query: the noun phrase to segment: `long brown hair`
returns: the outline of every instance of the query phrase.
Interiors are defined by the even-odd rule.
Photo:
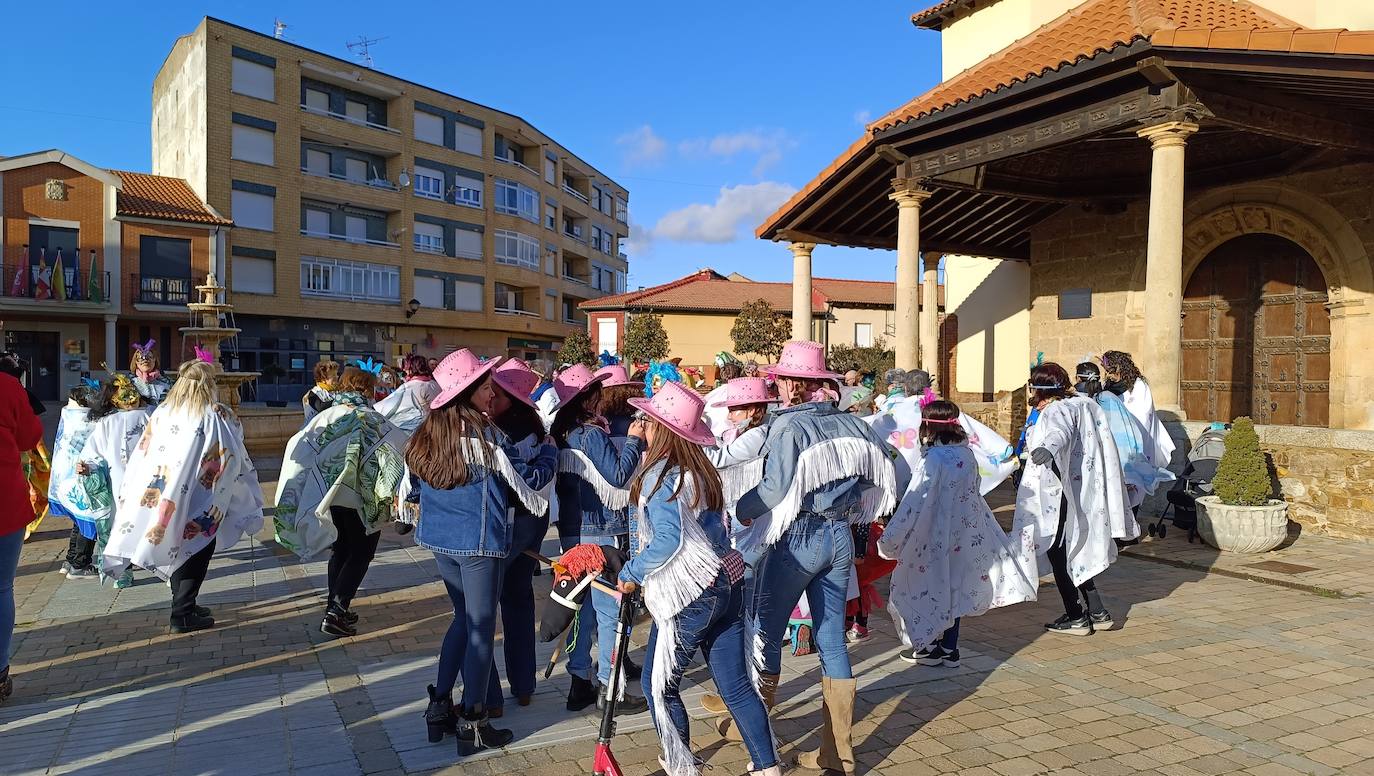
[[[568,434],[576,428],[591,420],[597,415],[603,388],[598,384],[574,396],[569,402],[558,409],[550,429],[550,434],[560,443],[566,443]]]
[[[474,406],[471,400],[474,393],[488,378],[482,377],[440,408],[431,410],[410,438],[406,446],[405,459],[412,473],[434,489],[446,490],[467,484],[471,473],[470,466],[475,463],[483,465],[492,460],[492,449],[488,436],[491,424],[487,417]],[[481,451],[483,461],[470,461],[464,443],[465,438],[474,438]]]
[[[602,387],[602,398],[598,410],[600,414],[608,418],[615,417],[626,417],[635,415],[635,409],[627,402],[631,398],[644,398],[645,393],[643,383],[606,387]]]
[[[675,501],[681,492],[687,475],[692,475],[694,502],[690,505],[693,509],[719,511],[723,509],[724,503],[720,478],[716,469],[706,457],[701,446],[678,435],[656,420],[647,421],[658,425],[654,438],[630,484],[631,501],[637,504],[640,499],[645,477],[652,466],[661,461],[667,461],[650,491],[656,491],[662,484],[670,470],[677,468],[681,473],[676,487],[668,500]]]

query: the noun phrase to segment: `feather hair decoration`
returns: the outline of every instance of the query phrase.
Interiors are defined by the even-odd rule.
[[[1032,369],[1036,368],[1040,366],[1044,363],[1044,351],[1038,351],[1034,362],[1032,362],[1031,367]]]
[[[142,355],[151,355],[152,350],[156,345],[156,339],[150,339],[144,344],[133,343],[132,348]]]
[[[620,363],[620,359],[616,356],[610,354],[608,350],[604,350],[598,357],[599,366],[604,368],[604,367],[617,365]]]
[[[919,407],[923,409],[928,405],[939,399],[939,396],[928,386],[924,388],[918,400]]]
[[[379,361],[375,361],[370,357],[365,359],[356,361],[355,364],[359,369],[370,373],[375,376],[379,375],[385,363]]]
[[[214,357],[212,353],[199,345],[194,345],[194,352],[197,359],[208,364],[214,364]]]

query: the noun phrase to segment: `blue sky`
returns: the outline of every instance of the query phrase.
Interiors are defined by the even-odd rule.
[[[939,78],[939,34],[913,28],[908,15],[930,3],[744,0],[685,3],[634,2],[427,3],[279,2],[76,2],[15,4],[6,12],[9,28],[34,33],[0,49],[4,88],[0,103],[0,156],[58,147],[103,167],[150,170],[149,101],[152,79],[174,41],[207,14],[270,34],[274,17],[284,20],[289,41],[345,58],[345,42],[363,36],[385,39],[372,48],[376,69],[522,116],[629,189],[636,240],[630,247],[631,287],[664,282],[704,266],[761,280],[790,280],[792,260],[785,246],[755,240],[751,232],[766,215],[861,135],[863,120],[880,115],[932,86]],[[820,247],[814,255],[815,275],[891,280],[895,258],[888,252]]]

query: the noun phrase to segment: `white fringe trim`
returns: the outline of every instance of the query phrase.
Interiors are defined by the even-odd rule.
[[[859,477],[872,483],[860,496],[863,513],[855,522],[871,522],[879,516],[893,512],[897,503],[895,467],[884,449],[870,440],[858,437],[844,437],[824,441],[808,448],[800,454],[793,479],[780,502],[767,514],[755,522],[752,528],[741,537],[740,550],[746,553],[759,548],[772,546],[784,535],[799,514],[802,501],[808,494],[828,484],[852,477]]]
[[[764,468],[764,457],[759,457],[742,463],[718,469],[721,480],[723,501],[728,505],[736,504],[743,495],[758,486],[762,479]]]
[[[485,461],[481,445],[471,437],[465,437],[462,442],[465,457],[470,464],[482,465],[498,475],[510,488],[524,507],[535,516],[542,516],[548,511],[548,500],[538,492],[532,489],[516,471],[505,452],[499,444],[492,444],[491,448],[494,458],[490,461]]]
[[[591,485],[604,507],[611,510],[623,510],[629,506],[630,498],[629,490],[614,486],[607,481],[590,459],[580,450],[565,448],[559,452],[559,473],[574,475]]]
[[[643,590],[644,601],[659,630],[653,664],[650,668],[649,685],[661,744],[664,752],[663,762],[667,776],[696,776],[699,772],[696,759],[671,722],[666,705],[666,688],[673,669],[678,643],[676,616],[714,582],[721,570],[722,563],[698,521],[698,511],[690,506],[695,494],[694,485],[689,477],[681,489],[678,498],[681,532],[680,545],[666,564],[646,574]],[[638,530],[641,548],[647,547],[653,536],[647,517],[641,517]],[[647,504],[649,493],[641,497],[639,508],[642,516]]]

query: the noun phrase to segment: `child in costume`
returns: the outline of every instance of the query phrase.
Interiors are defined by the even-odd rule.
[[[123,484],[126,465],[142,436],[152,409],[127,374],[117,373],[102,388],[87,417],[93,425],[75,464],[89,515],[96,528],[96,541],[93,550],[93,561],[98,565],[108,542],[117,511],[116,496]],[[133,583],[133,572],[131,566],[122,572],[114,583],[116,589],[128,588]],[[103,569],[99,569],[104,580]]]
[[[757,688],[758,674],[754,660],[755,622],[745,615],[743,587],[744,561],[738,551],[732,550],[719,477],[699,447],[715,441],[702,418],[704,400],[693,390],[671,382],[661,387],[652,399],[632,399],[632,404],[650,417],[645,432],[650,444],[643,464],[631,485],[631,497],[638,506],[637,522],[640,550],[619,572],[619,587],[626,595],[643,586],[644,603],[654,618],[643,675],[643,687],[664,752],[659,762],[669,776],[696,776],[700,768],[690,749],[689,719],[679,691],[680,680],[699,649],[703,654],[719,692],[737,723],[750,756],[752,773],[777,776],[781,773],[766,709]]]
[[[153,406],[161,402],[172,385],[172,381],[162,374],[159,368],[158,357],[154,349],[156,345],[156,339],[150,339],[142,345],[134,344],[129,369],[134,384],[139,393]]]
[[[334,392],[338,388],[337,384],[342,370],[341,364],[331,360],[321,360],[315,365],[313,375],[316,383],[302,398],[305,421],[309,422],[317,414],[332,405]]]
[[[96,526],[77,466],[83,448],[95,425],[90,419],[90,411],[98,399],[99,383],[92,380],[75,388],[69,393],[67,405],[63,408],[54,444],[53,469],[48,492],[50,513],[68,517],[74,521],[66,558],[61,569],[69,579],[93,578],[99,575],[93,561],[97,535]]]
[[[1131,413],[1117,393],[1105,389],[1101,382],[1099,369],[1095,363],[1086,361],[1077,365],[1075,391],[1081,395],[1093,399],[1103,411],[1110,427],[1118,452],[1128,496],[1128,504],[1135,515],[1146,497],[1154,493],[1160,484],[1173,481],[1176,477],[1166,468],[1158,467],[1151,462],[1152,452],[1148,438],[1139,422]],[[1138,524],[1134,532],[1139,533]]]
[[[403,359],[401,364],[406,378],[393,392],[375,404],[375,409],[408,435],[416,429],[429,411],[429,404],[439,391],[425,357],[417,353],[409,353]]]
[[[896,561],[888,606],[906,649],[899,656],[910,664],[959,666],[958,637],[960,618],[977,615],[991,609],[1036,598],[1038,580],[1034,552],[1034,529],[1027,521],[1014,528],[1010,537],[1004,533],[980,493],[981,478],[955,403],[938,399],[924,404],[919,434],[924,454],[916,466],[908,489],[877,545],[878,555]]]

